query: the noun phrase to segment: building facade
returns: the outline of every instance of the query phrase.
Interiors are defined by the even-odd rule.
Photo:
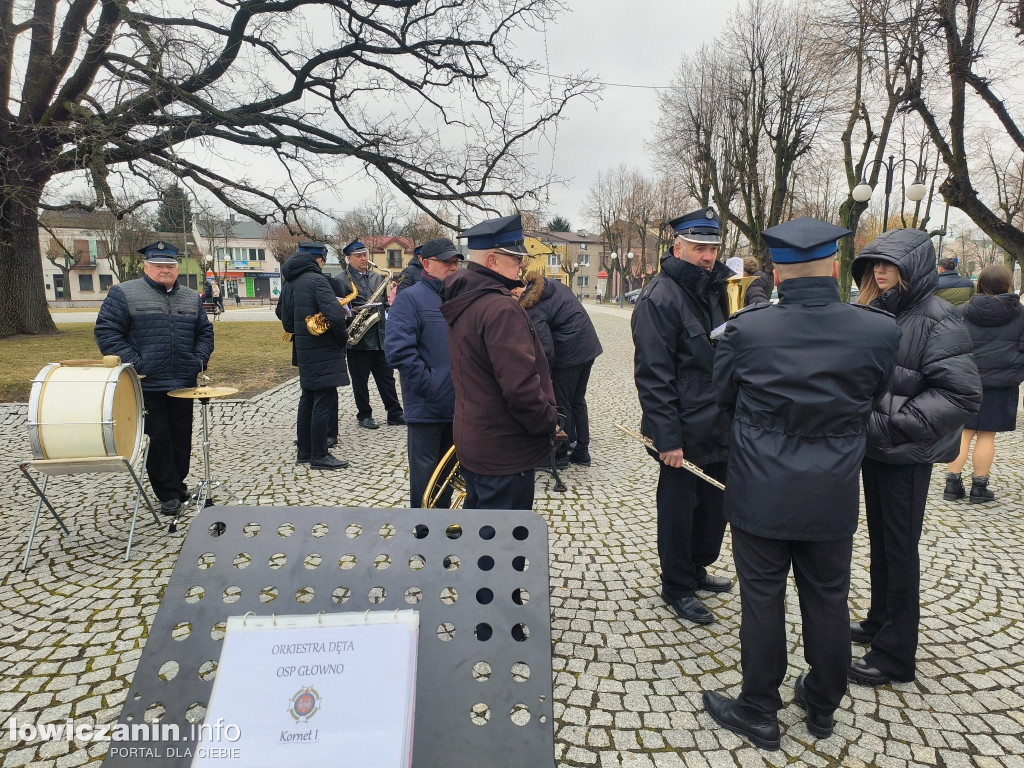
[[[557,232],[545,230],[525,231],[527,247],[534,262],[534,268],[543,267],[545,277],[559,280],[568,286],[572,282],[571,288],[581,299],[593,299],[597,297],[597,274],[600,269],[602,258],[607,249],[600,237],[589,235],[585,231],[571,232]]]
[[[207,279],[215,277],[222,285],[222,293],[226,301],[253,299],[275,301],[281,292],[280,263],[273,257],[269,226],[231,215],[226,220],[212,221],[207,220],[197,224],[195,228],[197,246],[207,261]]]

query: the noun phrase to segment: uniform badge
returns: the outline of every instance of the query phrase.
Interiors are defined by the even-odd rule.
[[[160,240],[157,244],[157,249],[160,250],[164,250],[165,248],[165,244],[161,241]]]
[[[714,218],[715,214],[715,212],[713,208],[712,207],[708,207],[705,214],[706,218],[710,220]]]
[[[297,723],[302,722],[306,722],[319,711],[321,698],[319,693],[313,687],[304,687],[295,694],[290,701],[289,713]]]

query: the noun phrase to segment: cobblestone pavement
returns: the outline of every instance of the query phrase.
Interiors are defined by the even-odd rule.
[[[831,739],[814,742],[793,703],[781,711],[782,751],[766,754],[712,723],[701,707],[701,691],[708,689],[735,695],[740,685],[737,594],[714,595],[705,601],[718,620],[703,628],[679,621],[660,601],[653,513],[657,466],[614,426],[639,424],[627,309],[590,307],[606,352],[595,365],[590,387],[593,466],[566,469],[567,493],[554,494],[550,477],[538,476],[536,508],[549,520],[557,763],[562,766],[626,767],[803,765],[1024,767],[1024,628],[1021,599],[1024,540],[1021,523],[1024,477],[1020,434],[999,435],[993,481],[997,504],[944,503],[940,471],[934,476],[922,544],[922,629],[917,682],[874,689],[852,685]],[[129,564],[122,561],[129,511],[121,476],[85,475],[50,480],[52,495],[74,535],[63,538],[51,520],[44,519],[27,575],[18,571],[35,498],[16,468],[17,459],[29,456],[25,405],[0,406],[0,439],[8,446],[0,484],[0,766],[76,766],[101,759],[106,744],[10,742],[9,717],[33,723],[116,720],[187,527],[172,535],[143,521]],[[342,447],[335,452],[353,463],[345,472],[314,473],[293,463],[292,430],[298,388],[294,381],[248,401],[218,401],[212,407],[213,469],[247,505],[404,506],[407,492],[403,428],[386,426],[373,433],[356,428],[351,393],[342,389]],[[863,524],[856,537],[851,604],[859,616],[868,608],[867,537]],[[790,702],[793,679],[804,670],[795,590],[789,590],[790,667],[782,699]],[[728,537],[716,574],[734,576]]]

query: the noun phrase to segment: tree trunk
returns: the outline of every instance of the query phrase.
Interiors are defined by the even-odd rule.
[[[31,187],[26,184],[21,186],[19,198],[8,197],[0,208],[0,338],[18,334],[55,334],[57,330],[48,310],[39,245],[37,205],[40,199],[41,187]]]

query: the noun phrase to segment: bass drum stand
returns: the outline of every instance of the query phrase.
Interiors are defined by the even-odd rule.
[[[175,390],[168,393],[170,396],[185,399],[199,400],[201,407],[203,443],[203,479],[195,490],[190,492],[188,500],[183,503],[180,511],[169,525],[168,532],[173,533],[177,531],[177,523],[182,519],[188,508],[194,505],[196,511],[214,505],[213,490],[227,485],[222,481],[213,479],[211,475],[210,446],[209,409],[210,399],[222,397],[237,393],[237,388],[208,386],[209,377],[204,374],[199,377],[201,385],[197,387]],[[240,502],[241,498],[232,492],[228,497]]]

